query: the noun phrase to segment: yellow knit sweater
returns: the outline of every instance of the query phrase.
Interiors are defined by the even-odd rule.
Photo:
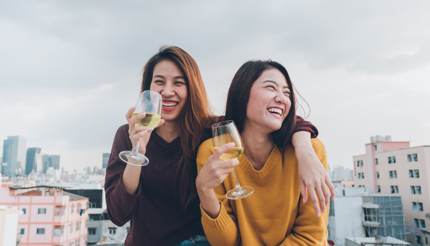
[[[252,195],[244,199],[232,201],[225,198],[224,193],[234,187],[232,176],[230,174],[223,183],[215,189],[221,204],[221,210],[216,218],[209,217],[202,208],[202,222],[205,233],[210,243],[215,246],[243,245],[247,246],[262,245],[327,245],[327,229],[328,209],[319,217],[317,216],[310,200],[305,204],[302,203],[299,187],[298,165],[293,148],[288,146],[283,155],[276,146],[270,154],[264,165],[260,170],[256,170],[244,154],[239,157],[240,164],[236,168],[236,173],[241,185],[252,186],[256,190]],[[197,158],[198,170],[202,167],[212,153],[213,147],[211,138],[200,145]],[[312,139],[312,145],[323,165],[327,169],[327,159],[323,144],[317,139]]]

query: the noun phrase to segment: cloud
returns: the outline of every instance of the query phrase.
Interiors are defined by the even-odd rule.
[[[223,113],[227,90],[234,73],[244,61],[251,59],[275,59],[286,65],[296,86],[311,105],[312,113],[310,118],[320,129],[335,162],[345,165],[372,133],[377,133],[407,135],[402,131],[408,123],[411,137],[426,141],[415,131],[409,118],[414,117],[419,125],[430,120],[424,112],[430,110],[425,101],[430,92],[427,80],[430,70],[430,34],[427,30],[430,17],[427,12],[430,3],[425,1],[409,3],[402,1],[306,1],[296,2],[274,1],[231,1],[205,2],[196,0],[183,2],[173,1],[69,1],[17,1],[0,2],[0,28],[3,32],[0,50],[0,97],[3,103],[0,107],[0,136],[19,134],[27,136],[29,143],[57,151],[63,150],[66,163],[78,162],[74,153],[83,153],[79,162],[84,159],[91,163],[98,163],[99,153],[90,153],[109,149],[115,129],[124,122],[123,115],[133,103],[139,89],[142,68],[147,59],[163,44],[176,44],[190,52],[200,65],[210,99],[217,113]]]

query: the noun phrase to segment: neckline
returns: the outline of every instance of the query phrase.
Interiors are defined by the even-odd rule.
[[[180,137],[179,136],[175,138],[171,141],[169,142],[164,139],[154,130],[151,135],[151,138],[157,142],[157,143],[167,146],[177,145],[176,144],[180,142],[179,141]]]
[[[277,146],[274,146],[266,160],[263,165],[261,169],[256,169],[253,165],[252,163],[245,154],[243,154],[239,157],[239,161],[243,161],[246,162],[244,166],[252,172],[258,174],[263,174],[269,172],[273,167],[277,165],[277,157],[280,156],[280,151]]]

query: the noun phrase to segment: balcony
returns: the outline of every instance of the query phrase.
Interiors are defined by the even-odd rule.
[[[60,215],[58,216],[54,216],[54,225],[64,225],[66,221],[66,217],[64,215]]]
[[[380,226],[380,222],[376,221],[363,221],[363,226],[366,227],[371,227],[376,228]]]
[[[370,203],[363,203],[362,206],[363,208],[372,209],[379,209],[379,205],[378,204]]]

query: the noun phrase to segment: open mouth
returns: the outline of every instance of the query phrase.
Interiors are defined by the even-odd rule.
[[[179,103],[178,101],[172,100],[163,100],[162,105],[162,111],[167,113],[173,111],[175,108]]]
[[[179,102],[171,100],[163,100],[162,104],[163,108],[172,108],[178,105],[179,103]]]
[[[277,117],[281,117],[281,118],[283,117],[284,109],[283,109],[280,107],[268,107],[267,110],[269,113]]]

